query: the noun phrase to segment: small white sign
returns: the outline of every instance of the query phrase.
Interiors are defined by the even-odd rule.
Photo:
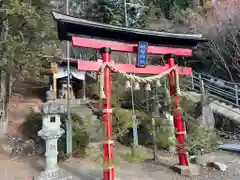
[[[51,68],[57,68],[57,63],[55,62],[51,62]]]

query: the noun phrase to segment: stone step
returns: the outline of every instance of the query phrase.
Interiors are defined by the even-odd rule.
[[[96,115],[94,115],[92,110],[88,105],[84,104],[73,104],[75,105],[71,105],[70,108],[71,112],[75,113],[81,117],[82,117],[86,126],[88,132],[90,136],[91,141],[98,141],[102,139],[102,133],[100,128],[101,126],[101,122]]]
[[[79,105],[84,104],[84,100],[82,99],[70,99],[70,104],[73,105]],[[67,103],[66,99],[57,99],[56,102],[60,104],[67,104]]]
[[[78,106],[80,107],[71,107],[71,110],[74,111],[91,111],[92,113],[92,109],[88,108],[90,107]]]
[[[71,110],[76,111],[91,111],[92,113],[92,109],[88,107],[84,106],[81,106],[77,107],[71,107],[70,106]]]
[[[90,125],[98,125],[102,122],[94,115],[90,116],[92,117],[87,117],[86,119],[86,123]]]
[[[77,114],[77,115],[83,118],[83,120],[89,120],[87,119],[93,115],[91,113],[87,113],[79,112],[75,114]],[[73,113],[75,113],[74,111]]]
[[[93,115],[91,111],[71,111],[71,112],[76,114],[80,116],[85,116],[83,117],[92,116]]]
[[[96,115],[92,115],[92,120],[95,121],[99,121],[98,117]]]

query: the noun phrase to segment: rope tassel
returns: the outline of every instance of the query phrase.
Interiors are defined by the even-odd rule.
[[[103,88],[104,84],[104,73],[102,72],[101,71],[99,76],[100,88],[100,99],[105,99],[106,98],[104,90],[104,86]]]
[[[103,90],[101,90],[100,93],[100,99],[105,99],[106,98],[105,94]]]
[[[176,90],[176,94],[179,96],[181,96],[181,92],[179,82],[179,75],[177,71],[175,71],[175,76]]]

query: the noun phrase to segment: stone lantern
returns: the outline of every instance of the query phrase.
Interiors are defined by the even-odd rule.
[[[58,148],[57,142],[60,137],[64,134],[64,130],[60,127],[61,123],[60,118],[60,114],[64,113],[65,111],[64,106],[60,104],[56,103],[55,98],[56,100],[56,93],[53,91],[48,91],[47,94],[47,102],[42,104],[41,108],[42,118],[42,129],[38,132],[38,136],[45,140],[46,144],[46,149],[45,153],[46,161],[45,170],[41,172],[40,176],[35,179],[42,180],[50,180],[69,179],[69,178],[63,170],[58,167],[57,158],[58,160],[58,151],[57,146]]]

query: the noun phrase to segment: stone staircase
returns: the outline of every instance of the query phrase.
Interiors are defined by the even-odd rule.
[[[84,120],[84,124],[85,124],[90,136],[90,142],[99,142],[102,138],[101,131],[100,126],[101,128],[101,123],[97,116],[94,113],[92,109],[87,102],[81,99],[75,99],[70,101],[70,109],[72,113],[76,113],[78,115]],[[66,100],[64,100],[58,99],[57,102],[65,105],[66,104]]]
[[[218,114],[228,118],[235,122],[236,124],[240,124],[240,108],[236,107],[232,105],[217,99],[213,97],[209,97],[208,99],[209,103],[210,106],[213,111]],[[192,91],[186,91],[182,93],[184,94],[183,95],[188,98],[195,102],[199,102],[201,101],[201,97],[202,95],[200,93]]]
[[[81,117],[82,117],[90,135],[90,142],[98,142],[102,139],[101,130],[101,123],[97,116],[93,113],[93,111],[89,105],[85,103],[80,104],[82,105],[71,105],[71,112],[75,113]]]
[[[197,102],[201,101],[202,95],[203,94],[204,94],[208,101],[210,106],[214,113],[221,115],[232,121],[233,123],[240,124],[240,84],[227,81],[214,77],[213,76],[201,73],[193,72],[193,74],[190,79],[183,79],[183,83],[182,84],[184,89],[187,89],[183,93],[184,96],[196,102]]]

